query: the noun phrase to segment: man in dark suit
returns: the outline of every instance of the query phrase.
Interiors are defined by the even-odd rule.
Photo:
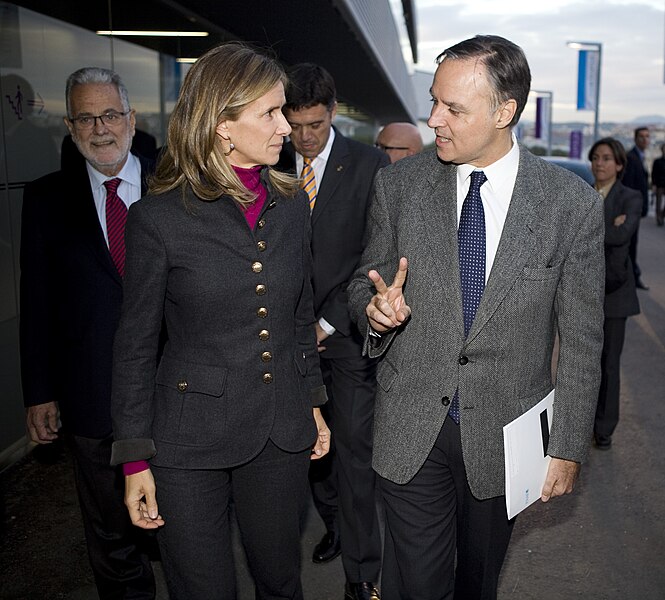
[[[362,337],[349,317],[346,289],[350,278],[359,263],[363,249],[366,214],[377,170],[389,163],[387,155],[376,149],[344,137],[331,125],[336,112],[336,92],[333,79],[327,71],[318,65],[306,63],[290,68],[284,113],[292,128],[291,144],[285,148],[280,164],[283,168],[302,175],[304,186],[310,197],[312,236],[314,308],[317,320],[316,328],[323,374],[329,399],[326,417],[333,432],[334,455],[321,472],[311,472],[314,500],[327,528],[326,534],[314,551],[313,561],[319,563],[334,559],[341,552],[347,580],[345,592],[347,598],[378,598],[378,593],[373,582],[377,582],[381,561],[381,544],[375,501],[375,477],[371,465],[371,446],[375,390],[375,362],[362,354]]]
[[[124,221],[129,205],[139,199],[145,190],[144,180],[153,165],[129,153],[136,119],[120,76],[106,69],[91,67],[75,71],[67,80],[66,93],[67,115],[64,120],[80,155],[62,169],[28,184],[24,190],[21,249],[21,305],[20,338],[22,378],[28,428],[32,442],[49,444],[59,436],[59,417],[73,454],[76,483],[91,564],[100,598],[155,598],[155,584],[142,533],[132,527],[124,505],[124,483],[121,471],[110,466],[112,435],[110,411],[112,344],[120,313],[124,259]]]
[[[649,204],[649,176],[646,164],[646,157],[645,153],[650,141],[650,135],[648,127],[637,127],[634,132],[634,146],[627,154],[628,161],[622,181],[622,185],[639,191],[642,197],[642,218],[647,217]],[[641,270],[636,260],[639,229],[639,224],[631,239],[630,248],[630,256],[635,277],[635,284],[638,289],[648,290],[647,286],[641,281]]]
[[[665,144],[662,144],[660,148],[661,152],[661,157],[655,159],[652,164],[651,181],[653,187],[655,191],[656,199],[656,220],[657,226],[662,227],[665,223],[665,216],[663,200],[665,193]]]
[[[556,374],[556,393],[547,453],[552,457],[541,493],[542,500],[571,492],[590,443],[600,375],[603,316],[603,207],[601,197],[580,178],[540,159],[518,144],[512,132],[528,99],[531,76],[526,58],[519,47],[499,36],[476,36],[442,52],[431,89],[433,103],[428,125],[436,131],[436,150],[405,158],[378,173],[368,223],[368,239],[362,263],[348,287],[351,314],[366,334],[365,348],[371,357],[383,356],[378,366],[373,459],[386,511],[382,588],[383,600],[454,598],[496,599],[499,575],[515,520],[507,519],[502,427],[534,406],[555,388],[551,370],[556,334],[560,341]],[[391,275],[398,273],[388,287],[380,275]]]

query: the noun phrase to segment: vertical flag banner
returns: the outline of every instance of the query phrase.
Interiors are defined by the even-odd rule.
[[[569,147],[569,157],[578,159],[581,158],[581,155],[583,143],[583,135],[582,131],[578,130],[574,130],[570,132]]]
[[[549,136],[551,117],[551,102],[549,97],[545,96],[540,96],[536,98],[536,112],[535,133],[535,137],[542,140],[546,145],[549,141]]]
[[[577,110],[596,110],[596,99],[598,84],[598,78],[599,52],[596,50],[579,50],[578,63],[578,83],[577,106]]]

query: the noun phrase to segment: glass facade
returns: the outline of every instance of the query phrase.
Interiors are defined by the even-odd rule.
[[[78,68],[92,66],[111,68],[119,73],[127,86],[132,107],[137,111],[137,127],[155,135],[158,146],[162,143],[166,108],[171,105],[180,83],[180,72],[174,60],[162,57],[157,52],[117,39],[104,37],[12,4],[0,2],[0,119],[0,312],[0,469],[24,448],[25,431],[18,351],[20,220],[23,188],[26,183],[59,168],[61,142],[67,131],[62,119],[65,114],[64,88],[67,76]],[[161,85],[159,73],[168,73],[168,86]]]

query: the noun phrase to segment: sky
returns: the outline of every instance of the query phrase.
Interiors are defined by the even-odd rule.
[[[578,51],[567,47],[566,41],[601,42],[602,50],[599,121],[631,122],[642,117],[665,114],[664,53],[665,21],[665,0],[415,0],[419,60],[414,69],[434,72],[436,56],[446,48],[462,40],[478,34],[493,34],[505,37],[521,46],[530,64],[533,89],[553,92],[553,122],[579,121],[593,123],[594,111],[576,111],[576,104]],[[535,101],[531,100],[524,113],[524,119],[534,119]],[[405,57],[411,58],[410,52],[405,52]]]

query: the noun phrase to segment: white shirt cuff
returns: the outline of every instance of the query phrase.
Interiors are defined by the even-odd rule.
[[[330,336],[334,334],[336,330],[333,326],[328,323],[324,318],[319,318],[318,322],[320,326],[324,331],[324,332]]]

